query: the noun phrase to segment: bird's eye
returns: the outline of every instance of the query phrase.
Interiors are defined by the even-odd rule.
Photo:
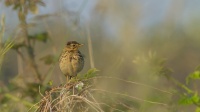
[[[71,46],[75,47],[77,45],[74,44]]]

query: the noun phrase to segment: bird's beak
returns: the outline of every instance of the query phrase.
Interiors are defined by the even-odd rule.
[[[83,46],[85,44],[79,44],[79,47]]]

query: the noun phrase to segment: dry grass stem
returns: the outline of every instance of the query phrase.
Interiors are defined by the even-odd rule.
[[[106,93],[104,92],[109,93],[115,95],[117,95],[130,98],[132,99],[136,99],[136,100],[149,103],[154,104],[166,106],[169,107],[167,106],[169,105],[164,103],[151,101],[142,99],[132,96],[126,94],[114,92],[109,91],[101,89],[91,89],[91,91],[97,91],[102,92]]]
[[[50,91],[44,93],[46,94],[44,95],[40,93],[43,98],[36,104],[35,103],[34,107],[39,106],[36,108],[33,108],[37,110],[34,111],[37,112],[52,112],[56,111],[63,112],[82,111],[80,112],[85,111],[92,110],[98,112],[103,112],[103,111],[100,106],[90,92],[90,87],[92,86],[85,86],[81,89],[76,88],[76,85],[82,82],[79,81],[78,82],[68,83],[67,84],[52,88]],[[29,111],[33,109],[32,107]]]
[[[156,90],[161,92],[166,93],[170,95],[173,95],[173,93],[160,89],[152,86],[141,83],[137,82],[131,81],[126,80],[114,77],[100,76],[96,77],[94,77],[94,79],[98,79],[96,78],[100,79],[104,78],[117,80],[122,81],[128,83],[135,84],[141,86],[142,86]]]

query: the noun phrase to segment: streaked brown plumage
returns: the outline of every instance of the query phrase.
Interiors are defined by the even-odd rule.
[[[79,50],[77,49],[83,45],[84,44],[79,44],[78,42],[74,41],[70,41],[66,44],[65,48],[64,48],[59,60],[59,65],[62,72],[67,78],[67,81],[73,77],[75,77],[79,71],[80,72],[83,68],[84,64],[84,60],[83,56]]]

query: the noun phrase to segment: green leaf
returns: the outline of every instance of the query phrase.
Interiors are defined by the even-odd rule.
[[[53,81],[51,79],[48,83],[49,86],[52,86],[53,85]]]
[[[32,36],[29,36],[29,38],[40,41],[45,43],[46,41],[47,43],[48,37],[48,33],[46,32],[42,32],[44,33],[40,33]]]
[[[200,79],[200,71],[198,70],[194,71],[193,73],[189,74],[189,75],[186,79],[186,83],[189,84],[191,79]]]
[[[195,104],[199,103],[200,99],[199,95],[197,94],[199,93],[195,93],[192,97],[192,99]]]
[[[191,97],[186,96],[182,96],[179,100],[179,104],[184,105],[194,104],[193,103],[193,102],[191,98]]]
[[[87,75],[86,73],[85,78],[91,78],[95,76],[96,76],[96,72],[100,70],[95,69],[97,68],[93,68],[89,70],[88,69]]]
[[[57,62],[57,58],[53,55],[52,55],[48,54],[50,55],[45,56],[39,59],[42,61],[47,65],[53,64]]]
[[[187,95],[182,96],[179,101],[179,104],[187,105],[192,104],[199,104],[200,102],[200,98],[197,92],[196,93],[189,96]]]
[[[88,70],[86,74],[83,75],[79,74],[77,76],[78,79],[82,80],[91,78],[96,76],[97,75],[96,72],[100,70],[95,69],[97,68],[93,68],[89,70]]]

